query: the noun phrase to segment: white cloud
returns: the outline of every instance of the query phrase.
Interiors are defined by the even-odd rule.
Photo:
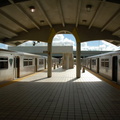
[[[64,46],[64,38],[63,34],[58,34],[60,35],[55,35],[54,39],[53,37],[52,45],[55,46]]]
[[[81,43],[81,50],[85,50],[86,51],[90,50],[93,51],[91,50],[95,51],[99,51],[97,50],[104,51],[112,51],[119,50],[119,47],[116,46],[110,43],[103,40],[100,41],[101,44],[97,46],[92,45],[94,46],[90,46],[86,43],[88,42]]]
[[[86,48],[88,46],[87,43],[88,42],[83,42],[82,44],[81,42],[81,47]]]
[[[76,46],[74,41],[65,37],[64,36],[63,34],[59,34],[57,35],[53,38],[53,40],[52,45],[55,46],[73,46],[73,50],[76,50]]]
[[[64,40],[64,35],[62,34],[57,34],[59,35],[55,35],[53,39],[53,41],[60,41]]]
[[[28,41],[24,43],[19,45],[20,46],[31,46],[33,43],[33,41]]]
[[[64,44],[67,46],[73,46],[74,45],[74,41],[71,40],[67,38],[64,39]]]
[[[54,37],[52,42],[52,46],[73,46],[73,50],[76,50],[76,46],[74,41],[63,36],[65,35],[62,34],[57,34],[59,35],[55,35],[55,37]],[[18,46],[33,46],[33,41],[30,41],[26,42]],[[38,42],[36,41],[35,40],[36,44],[35,46],[47,46],[47,43],[43,42],[36,43]]]
[[[103,40],[101,41],[102,43],[103,44],[99,46],[101,50],[112,51],[119,50],[119,46],[118,48],[117,46]]]
[[[103,40],[99,41],[99,43],[101,43],[96,46],[94,44],[91,46],[87,43],[89,42],[85,42],[81,43],[81,50],[86,51],[90,51],[88,50],[93,51],[100,51],[98,50],[103,51],[114,51],[120,49],[120,47],[118,47],[110,43]],[[57,35],[53,38],[52,45],[53,46],[73,46],[73,50],[75,51],[76,49],[76,42],[66,37],[65,38],[63,34],[59,34]],[[27,42],[20,45],[21,46],[33,46],[33,41],[29,41]],[[47,46],[47,43],[43,42],[39,42],[38,44],[36,40],[36,44],[37,43],[35,46]]]
[[[8,45],[0,43],[0,48],[3,49],[8,49]]]
[[[43,42],[39,42],[35,45],[38,46],[47,46],[47,43]]]
[[[108,42],[102,40],[102,43],[106,46],[103,46],[105,50],[118,50],[120,48]],[[103,47],[101,46],[100,46],[101,48]]]
[[[35,46],[46,46],[48,44],[44,42],[31,41],[27,41],[29,42],[26,42],[18,46],[33,46],[33,42],[37,43],[36,44]]]

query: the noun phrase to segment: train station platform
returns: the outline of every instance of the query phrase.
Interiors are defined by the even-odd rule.
[[[84,72],[86,73],[81,73],[81,78],[77,79],[76,76],[76,68],[67,70],[63,70],[62,68],[58,68],[58,69],[53,70],[53,74],[51,78],[47,78],[47,71],[36,73],[32,75],[16,80],[18,82],[15,82],[0,86],[0,120],[120,120],[120,90],[114,87],[87,71]]]

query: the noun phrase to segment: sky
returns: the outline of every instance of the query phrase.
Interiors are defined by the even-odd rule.
[[[81,43],[81,50],[84,51],[112,51],[119,50],[120,48],[120,47],[118,47],[114,45],[103,40],[98,40],[94,41],[86,42]],[[60,34],[56,35],[53,39],[52,45],[55,46],[73,46],[73,49],[75,52],[76,48],[76,41],[75,37],[71,34]],[[26,42],[20,45],[21,46],[33,46],[33,41],[30,41]],[[47,46],[47,43],[41,42],[37,43],[36,41],[36,46]],[[0,48],[5,49],[9,48],[8,47],[8,45],[2,44],[0,42]]]

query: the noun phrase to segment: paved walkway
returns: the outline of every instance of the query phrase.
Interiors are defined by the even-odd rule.
[[[47,73],[45,72],[41,72],[29,77],[25,78],[25,79],[15,83],[0,88],[0,120],[120,120],[120,90],[117,89],[113,87],[107,83],[103,81],[102,81],[88,72],[82,73],[82,75],[80,79],[76,79],[75,76],[76,76],[75,69],[65,70],[63,70],[60,68],[53,71],[53,75],[52,78],[47,78]]]

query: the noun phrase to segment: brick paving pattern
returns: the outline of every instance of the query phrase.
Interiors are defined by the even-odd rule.
[[[84,72],[86,73],[81,73],[81,78],[77,79],[76,78],[76,69],[64,70],[63,71],[60,67],[59,69],[53,70],[53,73],[52,78],[47,78],[47,73],[45,72],[41,72],[39,73],[24,79],[24,80],[14,83],[4,87],[0,88],[0,120],[120,120],[120,90],[117,89],[113,87],[107,83],[99,79],[90,73],[86,71]]]

